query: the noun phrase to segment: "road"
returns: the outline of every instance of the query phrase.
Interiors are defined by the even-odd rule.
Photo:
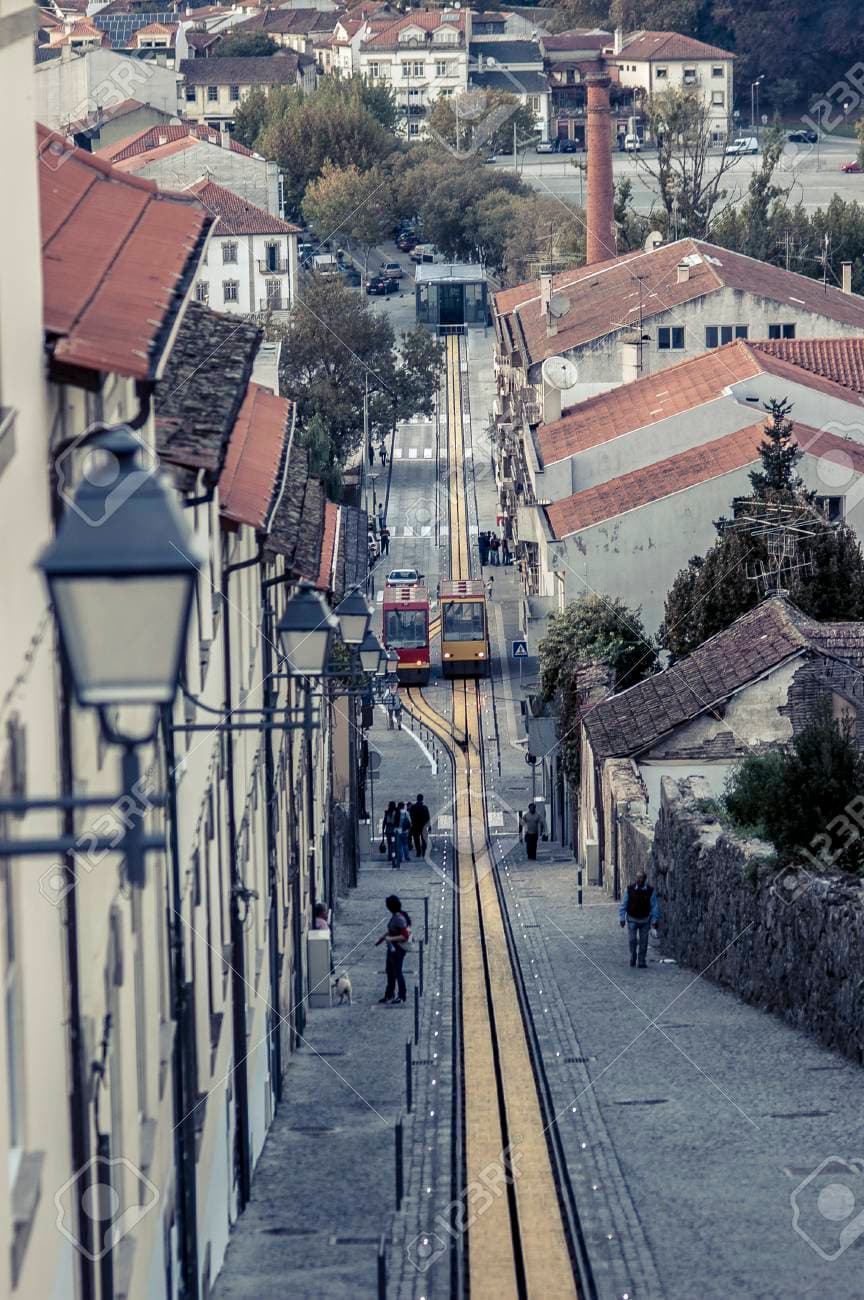
[[[817,146],[789,146],[778,169],[778,182],[790,188],[789,201],[792,205],[800,200],[808,213],[827,205],[836,192],[846,199],[864,201],[864,174],[845,174],[840,171],[841,163],[855,159],[855,143],[848,140],[826,138]],[[548,156],[528,153],[519,157],[519,171],[522,178],[540,192],[550,194],[581,206],[585,200],[585,176],[576,164],[584,162],[585,154]],[[613,170],[616,181],[627,176],[633,183],[633,206],[638,213],[649,213],[657,198],[656,186],[634,156],[616,152],[613,156]],[[750,177],[760,164],[761,156],[748,155],[735,160],[724,181],[731,198],[738,201],[745,195]],[[503,157],[488,165],[490,170],[513,170],[512,158]],[[656,155],[648,149],[644,157],[649,164],[656,160]],[[721,156],[717,155],[709,164],[714,174]]]

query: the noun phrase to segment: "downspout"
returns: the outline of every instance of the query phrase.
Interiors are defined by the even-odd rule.
[[[174,1140],[177,1193],[175,1204],[181,1271],[180,1295],[185,1300],[198,1300],[197,1180],[196,1175],[197,1154],[194,1115],[198,1097],[192,1093],[187,1042],[193,1042],[194,1028],[188,1012],[195,1009],[188,996],[185,972],[182,878],[177,807],[176,760],[171,706],[163,706],[162,727],[165,748],[167,808],[169,820],[170,886],[167,922],[170,953],[171,990],[175,1027],[172,1055],[172,1088],[175,1123]]]

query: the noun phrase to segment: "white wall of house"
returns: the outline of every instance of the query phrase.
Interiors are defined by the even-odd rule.
[[[426,134],[425,114],[440,97],[451,96],[467,90],[469,61],[466,45],[456,30],[445,25],[433,31],[431,40],[423,39],[427,34],[418,28],[405,28],[399,34],[399,45],[395,48],[359,48],[357,58],[357,74],[387,85],[394,91],[398,108],[403,116],[403,129],[411,138]],[[409,115],[409,107],[418,110],[416,116]]]
[[[279,201],[279,170],[275,162],[238,153],[229,148],[200,141],[163,158],[156,158],[148,162],[145,157],[135,169],[135,175],[156,181],[162,188],[180,190],[184,189],[205,175],[214,182],[274,216],[280,216]]]
[[[268,310],[287,311],[295,299],[297,273],[297,236],[293,234],[245,235],[215,237],[209,244],[206,264],[200,265],[195,292],[195,297],[217,311],[245,315],[254,315]],[[277,268],[272,273],[261,268],[272,264]]]
[[[98,49],[85,54],[52,60],[32,68],[36,120],[54,129],[64,128],[68,123],[79,120],[98,109],[114,107],[130,97],[176,116],[178,108],[177,90],[179,74],[154,62],[130,58],[109,49]]]
[[[656,95],[667,89],[689,90],[697,93],[706,111],[711,132],[720,140],[726,137],[733,106],[734,88],[733,84],[734,62],[731,58],[721,59],[659,59],[654,60],[626,59],[623,53],[609,60],[613,65],[617,64],[621,85],[643,90],[646,96]]]

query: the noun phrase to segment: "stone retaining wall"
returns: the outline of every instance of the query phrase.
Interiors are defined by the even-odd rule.
[[[864,890],[855,876],[814,877],[798,872],[779,874],[764,862],[771,848],[762,842],[737,838],[709,819],[693,801],[710,798],[709,786],[699,777],[676,781],[664,777],[659,817],[656,825],[651,875],[662,903],[661,937],[663,949],[680,963],[729,988],[744,999],[815,1035],[824,1044],[864,1064]]]

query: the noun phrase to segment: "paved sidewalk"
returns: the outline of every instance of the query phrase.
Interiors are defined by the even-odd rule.
[[[379,852],[377,832],[361,858],[357,888],[338,904],[334,928],[334,961],[337,971],[347,970],[353,986],[353,1005],[308,1011],[304,1043],[287,1066],[284,1095],[254,1175],[250,1203],[231,1233],[226,1260],[212,1292],[213,1300],[282,1300],[306,1297],[358,1300],[377,1296],[376,1257],[380,1234],[392,1235],[395,1205],[394,1125],[405,1110],[405,1041],[414,1034],[413,988],[418,976],[419,941],[424,938],[424,897],[429,897],[429,944],[424,946],[425,993],[422,1002],[422,1037],[418,1051],[427,1050],[435,1017],[430,989],[447,985],[452,955],[451,901],[436,872],[424,861],[412,861],[396,871]],[[449,769],[433,778],[428,761],[407,731],[388,731],[382,710],[377,710],[369,746],[381,753],[382,763],[375,789],[375,813],[380,827],[381,797],[412,798],[421,790],[433,812],[449,795]],[[406,1192],[423,1178],[438,1200],[438,1164],[447,1176],[439,1189],[442,1205],[449,1200],[449,1127],[420,1113],[428,1071],[415,1070],[417,1104],[405,1132]],[[412,917],[415,945],[404,966],[410,996],[408,1006],[378,1006],[384,991],[384,948],[372,945],[386,925],[385,896],[397,891]],[[416,1234],[402,1216],[398,1231],[404,1245]],[[393,1278],[406,1264],[390,1250],[389,1268]],[[436,1148],[430,1166],[428,1147]],[[420,1276],[408,1262],[408,1273]]]

